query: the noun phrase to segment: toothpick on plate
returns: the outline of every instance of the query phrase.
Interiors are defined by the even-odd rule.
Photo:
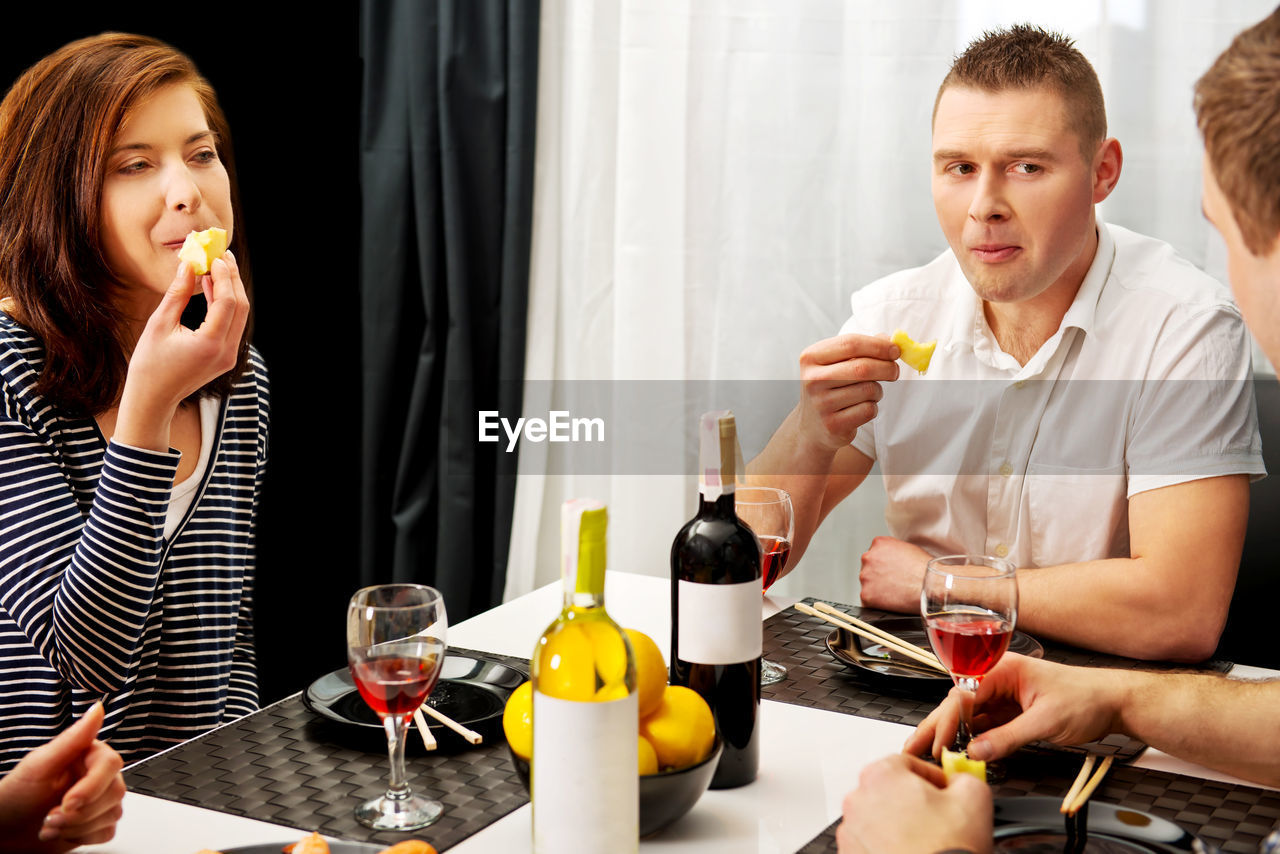
[[[1095,756],[1089,755],[1075,781],[1065,797],[1059,811],[1069,815],[1074,815],[1085,803],[1100,784],[1113,763],[1114,756],[1105,756],[1087,783],[1084,781],[1093,767]]]
[[[414,712],[413,719],[416,726],[422,738],[426,750],[430,751],[437,749],[437,742],[430,730],[421,709]]]
[[[461,736],[469,743],[475,745],[481,744],[483,740],[482,735],[460,724],[429,705],[425,704],[420,708],[419,713],[423,711]]]
[[[1113,763],[1113,756],[1105,756],[1093,776],[1078,795],[1068,809],[1068,813],[1073,815],[1082,808],[1089,798],[1101,783]]]
[[[871,623],[860,619],[837,609],[823,602],[817,602],[814,607],[819,611],[842,619],[871,633],[882,641],[912,649],[924,656],[938,669],[945,671],[945,667],[932,651],[901,639]]]
[[[825,613],[802,603],[797,603],[793,606],[801,612],[818,618],[870,640],[904,656],[919,662],[944,674],[949,673],[935,657],[920,648],[897,639],[891,640],[876,635],[854,623],[848,615],[837,611],[833,614]]]

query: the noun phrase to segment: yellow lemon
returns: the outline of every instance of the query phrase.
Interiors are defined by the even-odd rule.
[[[936,346],[936,340],[925,343],[915,342],[902,329],[897,329],[892,335],[890,341],[900,347],[902,361],[923,375],[927,370]]]
[[[696,764],[708,756],[714,743],[715,731],[714,719],[708,705],[696,691],[686,687],[669,685],[664,690],[661,703],[656,711],[641,721],[640,732],[652,745],[656,753],[660,767],[664,769],[681,768]]]
[[[596,680],[592,642],[580,625],[572,624],[563,626],[557,631],[542,638],[537,653],[539,657],[538,690],[549,696],[572,701],[589,702],[595,700]]]
[[[626,629],[636,661],[636,681],[639,698],[639,717],[643,719],[657,710],[661,704],[667,681],[667,665],[657,644],[650,636],[633,629]]]
[[[625,680],[626,666],[626,650],[621,631],[612,624],[604,621],[585,621],[580,624],[583,631],[590,640],[594,654],[594,666],[600,683],[607,686],[612,683],[621,683]]]
[[[515,690],[509,698],[505,706],[502,720],[504,732],[513,752],[525,760],[531,759],[533,739],[531,714],[532,698],[532,682],[526,681]]]
[[[987,781],[985,761],[969,759],[966,753],[952,751],[943,747],[941,762],[942,768],[949,783],[953,774],[962,773],[968,773],[985,783]]]
[[[638,748],[639,774],[642,776],[656,774],[659,769],[657,755],[653,747],[643,735],[638,736]]]
[[[624,682],[619,681],[604,685],[596,691],[593,699],[597,702],[606,702],[627,698],[628,692]]]

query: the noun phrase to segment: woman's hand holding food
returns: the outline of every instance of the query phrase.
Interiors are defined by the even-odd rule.
[[[207,383],[232,369],[237,361],[241,337],[247,321],[250,304],[234,257],[230,251],[211,264],[210,273],[199,280],[209,306],[204,321],[194,330],[182,326],[181,317],[196,286],[196,277],[186,262],[181,263],[175,279],[148,320],[133,351],[113,435],[122,443],[157,451],[169,450],[169,424],[180,402]]]
[[[1113,670],[1072,667],[1010,653],[984,678],[976,695],[974,729],[980,734],[968,745],[968,755],[974,759],[989,760],[1001,758],[1031,741],[1046,740],[1056,744],[1082,744],[1119,730],[1118,716],[1123,704],[1124,683]],[[955,689],[919,726],[904,745],[904,753],[915,755],[931,752],[936,757],[953,742],[959,718],[960,696]]]
[[[967,774],[956,774],[948,785],[941,769],[915,757],[897,755],[880,760],[866,767],[861,774],[859,787],[846,796],[843,805],[843,819],[836,836],[840,854],[893,854],[897,852],[935,852],[956,849],[979,853],[990,851],[992,843],[992,795],[988,785]]]

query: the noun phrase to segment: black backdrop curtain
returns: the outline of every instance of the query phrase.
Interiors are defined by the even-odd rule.
[[[514,498],[516,454],[477,441],[477,411],[520,412],[531,223],[539,4],[525,0],[363,0],[361,35],[364,76],[361,129],[361,280],[363,402],[360,565],[362,582],[417,581],[439,587],[454,622],[501,601]]]

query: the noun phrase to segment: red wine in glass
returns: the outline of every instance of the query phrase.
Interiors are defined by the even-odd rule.
[[[988,612],[957,610],[931,615],[927,621],[928,630],[936,655],[953,675],[965,677],[980,677],[986,674],[1000,659],[1009,645],[1013,630],[1009,621]]]
[[[972,733],[972,708],[981,680],[1003,655],[1009,644],[1017,620],[1018,591],[1015,565],[1003,558],[984,555],[950,555],[931,559],[927,565],[921,595],[921,610],[935,654],[948,670],[960,692],[961,707],[956,742],[959,749],[966,749]]]
[[[781,576],[785,568],[791,547],[790,542],[780,537],[766,536],[759,536],[762,553],[763,588],[766,592],[772,584]]]
[[[386,654],[352,662],[350,666],[354,680],[361,696],[370,707],[381,716],[386,715],[409,717],[423,704],[439,677],[440,669],[436,664],[437,654],[433,652],[419,655],[406,655]]]

